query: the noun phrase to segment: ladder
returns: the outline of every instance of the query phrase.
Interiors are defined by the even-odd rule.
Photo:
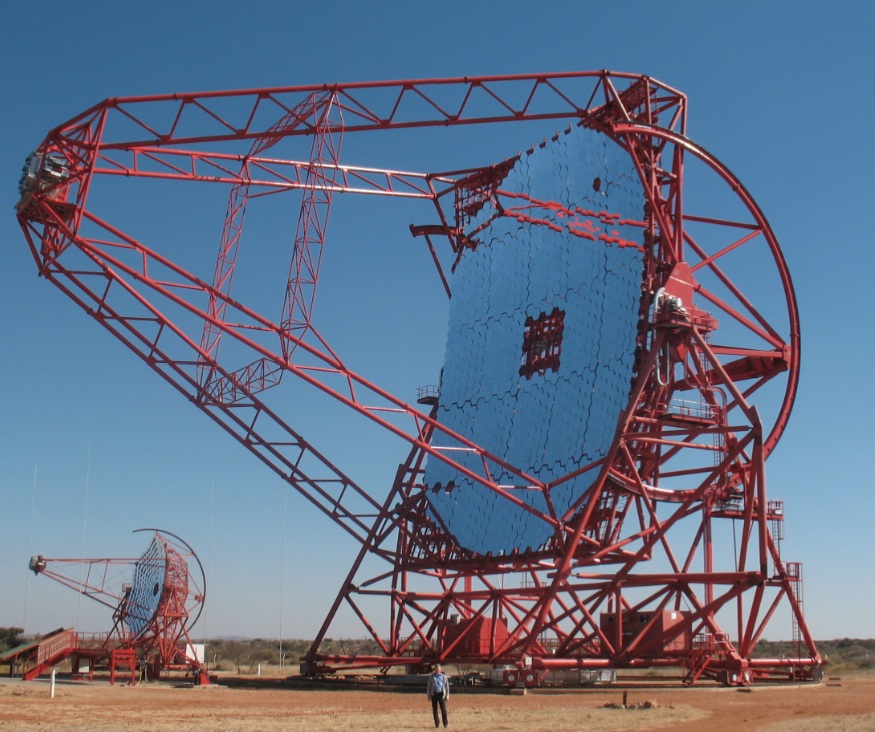
[[[796,598],[798,605],[799,613],[792,613],[792,641],[794,652],[797,658],[801,657],[802,653],[802,639],[799,618],[803,613],[803,595],[802,566],[802,562],[786,562],[785,567],[786,575],[790,583],[791,588]]]

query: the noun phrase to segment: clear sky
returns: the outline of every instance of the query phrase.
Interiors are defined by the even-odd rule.
[[[5,258],[0,282],[3,403],[0,424],[0,626],[22,626],[30,633],[76,624],[83,630],[107,630],[112,623],[104,609],[27,570],[30,554],[58,557],[138,555],[147,545],[137,527],[164,527],[192,544],[208,569],[210,601],[204,624],[194,634],[311,637],[316,631],[357,548],[342,532],[209,421],[38,274],[13,214],[21,164],[51,128],[106,97],[321,83],[603,69],[645,73],[689,95],[689,135],[730,167],[760,204],[781,243],[797,289],[803,336],[801,385],[789,426],[768,464],[769,494],[785,501],[787,521],[783,556],[804,563],[806,617],[815,638],[874,637],[875,575],[875,492],[870,470],[875,399],[868,372],[874,349],[870,279],[875,268],[875,154],[868,143],[875,107],[872,91],[875,6],[867,2],[520,2],[334,2],[46,2],[10,4],[0,28],[0,156],[5,172],[0,233]],[[359,259],[360,277],[401,302],[414,296],[421,260]],[[376,476],[387,467],[339,433],[325,451],[340,450],[352,467]],[[339,626],[333,636],[362,635],[357,624]],[[428,383],[428,374],[400,374],[411,384]],[[331,434],[330,414],[315,430]],[[777,627],[768,638],[790,637]]]

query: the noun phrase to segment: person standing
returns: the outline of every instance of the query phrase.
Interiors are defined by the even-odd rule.
[[[448,727],[447,702],[449,695],[449,682],[446,676],[442,671],[440,664],[436,664],[433,669],[427,681],[427,696],[431,701],[434,720],[436,728],[440,727],[441,720],[444,728]],[[438,718],[438,706],[442,717]]]

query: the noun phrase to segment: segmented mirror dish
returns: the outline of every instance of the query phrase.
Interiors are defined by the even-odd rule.
[[[440,390],[439,422],[545,485],[605,457],[628,399],[633,374],[642,282],[644,193],[631,159],[621,147],[604,135],[578,125],[500,167],[506,174],[491,191],[468,197],[463,215],[467,244],[453,273],[448,336]],[[541,546],[550,536],[550,526],[521,506],[498,498],[496,493],[440,459],[430,457],[424,474],[431,510],[465,548],[479,552],[503,553]],[[493,464],[493,479],[530,507],[548,513],[547,495]],[[550,488],[549,501],[558,516],[569,510],[596,477],[591,471]],[[480,458],[444,437],[434,441],[441,451],[475,474],[483,474]]]

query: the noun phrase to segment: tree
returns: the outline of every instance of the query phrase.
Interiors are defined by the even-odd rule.
[[[222,656],[232,662],[236,669],[238,675],[242,673],[242,669],[244,664],[249,662],[251,658],[252,647],[250,642],[246,641],[238,641],[227,641],[224,645]]]
[[[22,642],[21,635],[23,632],[23,628],[11,627],[0,627],[0,653],[5,651],[18,645]]]

